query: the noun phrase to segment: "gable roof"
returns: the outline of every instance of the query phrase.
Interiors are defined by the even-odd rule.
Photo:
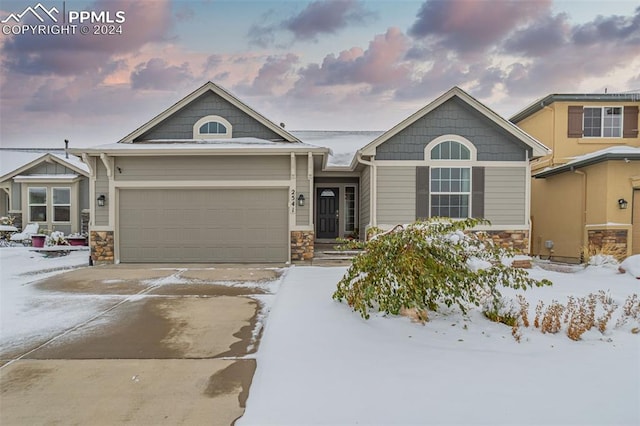
[[[543,156],[549,154],[550,150],[540,142],[510,122],[506,120],[480,102],[455,85],[454,87],[383,134],[361,149],[360,151],[362,155],[374,155],[376,147],[387,141],[397,134],[434,110],[452,98],[457,97],[503,129],[533,149],[533,158]]]
[[[210,81],[202,86],[167,109],[120,140],[119,143],[133,143],[133,140],[159,124],[195,100],[208,91],[212,92],[224,99],[256,120],[280,136],[287,142],[300,142],[297,138],[259,113],[219,86]]]
[[[67,159],[64,154],[44,151],[14,150],[2,149],[0,159],[0,182],[10,179],[44,162],[55,162],[83,176],[89,176],[88,166],[75,157],[71,156]]]
[[[594,164],[606,161],[613,160],[623,161],[627,162],[632,161],[640,161],[640,148],[628,146],[615,146],[573,158],[572,160],[565,164],[551,168],[546,169],[534,175],[535,178],[544,178],[559,174],[567,171],[571,171]]]
[[[615,102],[640,102],[640,93],[611,93],[607,94],[550,94],[542,98],[538,99],[510,118],[509,121],[517,123],[532,115],[555,102],[604,102],[608,103]]]

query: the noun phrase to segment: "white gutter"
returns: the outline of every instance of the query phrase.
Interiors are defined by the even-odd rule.
[[[357,161],[362,164],[371,167],[370,183],[370,222],[371,226],[377,226],[377,165],[372,161],[363,160],[361,151],[359,149],[356,154]]]

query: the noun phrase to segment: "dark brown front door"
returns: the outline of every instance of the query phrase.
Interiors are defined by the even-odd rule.
[[[337,238],[339,234],[338,231],[338,223],[339,211],[338,213],[339,192],[339,188],[317,188],[317,238]]]

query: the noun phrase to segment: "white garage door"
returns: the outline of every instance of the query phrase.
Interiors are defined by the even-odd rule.
[[[287,189],[124,189],[119,191],[119,245],[121,262],[283,262],[288,261],[289,243],[287,199]]]

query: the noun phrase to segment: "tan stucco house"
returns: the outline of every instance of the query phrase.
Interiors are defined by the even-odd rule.
[[[29,223],[37,223],[41,230],[60,231],[66,234],[79,233],[88,230],[89,216],[89,172],[87,166],[76,157],[61,150],[15,149],[1,148],[0,153],[0,216],[13,216],[16,228],[21,229]]]
[[[208,82],[116,143],[93,148],[71,150],[82,158],[90,169],[91,247],[94,262],[283,262],[312,258],[315,241],[333,241],[337,236],[363,235],[369,226],[388,227],[431,216],[484,217],[493,223],[485,229],[499,242],[529,252],[530,216],[530,160],[549,154],[545,146],[513,124],[505,120],[456,86],[386,132],[351,132],[359,145],[347,154],[340,143],[347,143],[343,134],[286,131],[213,82]]]
[[[532,254],[561,261],[579,262],[584,248],[598,249],[607,244],[613,245],[628,255],[640,253],[640,140],[638,133],[640,94],[553,94],[536,101],[510,119],[515,124],[551,148],[552,153],[532,162]]]

